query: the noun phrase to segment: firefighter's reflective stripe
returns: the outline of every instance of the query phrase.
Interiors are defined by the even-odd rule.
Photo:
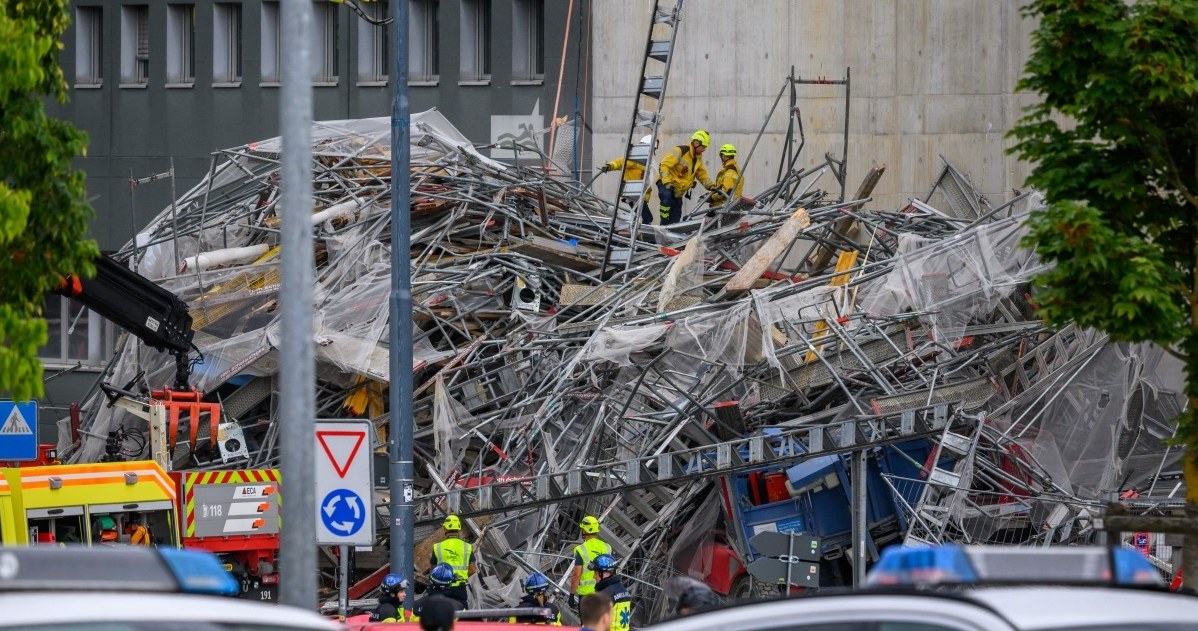
[[[448,538],[433,545],[434,555],[438,564],[445,563],[451,566],[455,575],[453,586],[464,584],[469,576],[469,567],[472,554],[472,545],[457,538]]]
[[[594,571],[589,569],[590,562],[600,554],[611,554],[611,546],[597,538],[590,538],[574,548],[575,554],[581,558],[582,564],[582,571],[577,592],[580,597],[594,592],[597,581]]]

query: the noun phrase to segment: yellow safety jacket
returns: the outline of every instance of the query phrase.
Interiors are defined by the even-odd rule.
[[[628,160],[625,167],[625,159],[621,157],[606,163],[611,170],[616,170],[624,167],[621,179],[625,182],[641,182],[644,178],[646,168],[644,163],[633,160]],[[644,199],[648,200],[650,196],[650,191],[647,185],[643,194]]]
[[[130,535],[130,541],[131,545],[138,545],[147,546],[151,545],[151,538],[148,530],[146,527],[139,524],[134,526]]]
[[[676,195],[681,196],[691,189],[696,181],[700,182],[707,188],[714,186],[709,179],[708,173],[699,157],[695,155],[692,146],[688,144],[677,146],[666,154],[660,162],[660,180],[663,184],[672,188]]]
[[[714,206],[723,205],[727,200],[726,194],[731,190],[733,199],[739,199],[743,190],[744,182],[734,157],[723,164],[714,181],[715,190],[709,199],[709,205]]]
[[[595,572],[589,569],[590,562],[600,554],[611,554],[611,546],[596,537],[585,540],[582,544],[575,546],[574,552],[580,561],[582,569],[576,595],[581,597],[594,592],[596,583]]]
[[[457,586],[465,583],[469,576],[469,568],[473,550],[472,545],[456,537],[449,537],[433,545],[433,551],[437,564],[446,563],[453,568],[455,576],[452,586]]]

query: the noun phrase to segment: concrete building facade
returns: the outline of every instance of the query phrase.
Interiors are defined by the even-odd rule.
[[[685,0],[664,107],[664,123],[660,135],[662,149],[686,142],[695,128],[709,130],[715,147],[728,142],[737,146],[746,175],[745,194],[761,191],[776,181],[788,123],[788,95],[783,97],[771,119],[766,119],[793,68],[796,77],[842,79],[851,67],[847,188],[850,196],[873,163],[886,163],[887,169],[873,195],[875,207],[892,209],[905,205],[907,197],[924,197],[942,167],[941,155],[953,162],[986,195],[996,200],[1025,181],[1027,166],[1005,153],[1011,142],[1003,137],[1035,97],[1014,90],[1027,57],[1034,21],[1021,17],[1021,0],[755,0],[748,2]],[[651,4],[650,0],[595,0],[593,129],[596,161],[622,155]],[[809,85],[800,87],[798,104],[807,138],[798,166],[803,168],[822,161],[825,152],[841,156],[846,94],[841,86]],[[614,195],[615,182],[601,177],[597,184],[607,197]],[[830,174],[825,174],[815,186],[838,191]],[[765,131],[748,165],[744,160],[764,125]],[[709,169],[719,165],[714,150],[704,157]]]

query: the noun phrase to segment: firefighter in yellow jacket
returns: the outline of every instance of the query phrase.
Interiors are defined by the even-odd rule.
[[[696,130],[692,136],[689,144],[677,146],[665,154],[660,163],[660,176],[657,182],[660,205],[660,217],[662,225],[669,225],[681,221],[682,213],[683,199],[697,183],[703,184],[705,188],[712,189],[715,184],[710,179],[707,171],[702,162],[701,156],[711,142],[710,135],[705,130]]]
[[[582,533],[583,539],[582,543],[574,547],[574,568],[570,583],[570,604],[577,610],[581,597],[594,592],[597,579],[593,570],[590,566],[592,561],[601,554],[611,554],[612,549],[609,544],[598,538],[600,523],[596,517],[589,515],[582,519],[579,525]]]
[[[743,178],[736,160],[736,148],[730,144],[725,144],[720,147],[719,156],[722,165],[715,178],[711,196],[708,202],[712,209],[723,205],[729,200],[729,192],[732,199],[737,199],[741,196],[743,189]]]
[[[446,595],[459,600],[466,608],[467,598],[467,590],[466,586],[469,576],[477,572],[477,566],[473,557],[473,546],[460,538],[461,524],[460,517],[452,514],[447,516],[443,523],[443,527],[447,532],[447,537],[433,546],[432,565],[447,564],[452,568],[454,575]]]
[[[600,169],[600,173],[605,173],[623,168],[621,188],[627,182],[641,182],[646,180],[645,174],[647,167],[645,163],[634,159],[629,159],[626,164],[622,156],[605,164]],[[640,206],[641,210],[642,222],[647,224],[652,222],[652,214],[648,206],[651,195],[647,181],[643,195],[643,202]],[[621,193],[621,199],[633,209],[638,206],[636,196],[625,196]],[[652,141],[652,135],[645,135],[637,142],[638,146],[649,146]]]

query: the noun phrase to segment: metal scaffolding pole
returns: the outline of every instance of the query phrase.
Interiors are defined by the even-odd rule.
[[[314,481],[315,370],[312,311],[314,287],[313,228],[311,218],[313,203],[312,178],[312,99],[310,63],[313,4],[305,2],[289,2],[283,4],[283,38],[293,44],[282,62],[280,121],[282,144],[281,192],[282,204],[281,326],[283,338],[290,342],[280,346],[281,366],[282,423],[287,427],[281,434],[281,473],[287,485],[287,501],[282,509],[285,528],[281,532],[281,576],[280,601],[284,604],[310,609],[317,603],[316,540]]]

